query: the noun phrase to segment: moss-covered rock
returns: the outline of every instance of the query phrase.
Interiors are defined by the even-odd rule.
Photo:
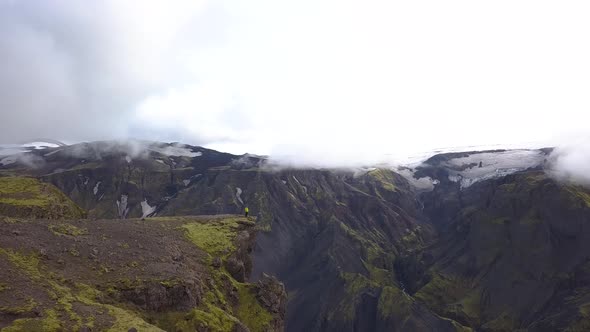
[[[41,182],[35,178],[17,177],[0,177],[0,215],[12,217],[54,219],[72,219],[85,217],[85,212],[53,185]]]
[[[210,263],[214,254],[226,258],[246,260],[254,243],[255,224],[245,218],[234,216],[204,218],[194,217],[173,217],[117,222],[105,220],[85,220],[49,222],[41,220],[23,221],[10,220],[10,229],[0,226],[0,327],[10,331],[37,331],[78,330],[84,327],[102,331],[126,331],[133,327],[140,331],[161,331],[165,330],[186,331],[204,330],[211,331],[233,331],[239,327],[253,331],[282,331],[286,298],[284,290],[275,294],[269,287],[237,281],[222,265],[215,269]],[[279,308],[268,304],[268,299],[279,299]],[[212,238],[224,238],[220,241],[208,242]]]

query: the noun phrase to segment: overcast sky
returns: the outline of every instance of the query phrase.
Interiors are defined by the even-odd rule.
[[[493,1],[345,1],[209,0],[193,1],[22,1],[0,0],[0,143],[15,143],[42,136],[72,142],[101,139],[132,138],[183,142],[235,153],[287,155],[297,158],[340,160],[371,160],[385,154],[404,155],[442,147],[498,144],[535,145],[555,145],[590,131],[590,3],[586,1],[501,0]]]

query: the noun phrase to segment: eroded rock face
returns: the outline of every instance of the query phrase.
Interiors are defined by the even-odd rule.
[[[170,285],[166,286],[159,282],[151,282],[134,288],[126,289],[120,289],[117,295],[118,301],[130,302],[145,310],[155,311],[159,312],[166,311],[187,311],[197,306],[202,303],[202,297],[203,291],[201,287],[193,282],[184,282],[181,284]]]
[[[441,230],[442,236],[431,246],[407,256],[399,261],[400,274],[406,280],[411,294],[440,315],[451,318],[466,326],[485,331],[526,329],[531,330],[579,330],[588,319],[579,308],[586,301],[585,282],[590,276],[586,271],[590,248],[590,206],[586,189],[555,182],[540,171],[529,171],[475,184],[464,190],[448,186],[430,194],[428,201],[434,203],[442,199],[437,196],[454,197],[454,204],[446,206],[427,204],[426,209]]]
[[[282,331],[284,328],[284,319],[286,310],[287,298],[287,294],[284,285],[275,278],[265,274],[264,273],[257,283],[257,288],[256,297],[265,309],[275,314],[273,319],[272,328],[276,331]]]
[[[258,287],[257,298],[261,301],[265,308],[269,309],[271,312],[284,314],[286,305],[285,301],[286,297],[286,293],[284,285],[275,278],[267,275],[263,274],[262,278],[257,282]]]
[[[230,275],[240,282],[244,282],[246,278],[246,271],[245,266],[243,261],[241,261],[234,257],[231,257],[226,261],[225,266]]]

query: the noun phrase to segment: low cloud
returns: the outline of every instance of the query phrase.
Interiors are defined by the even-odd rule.
[[[550,174],[556,178],[562,181],[570,182],[586,186],[590,186],[590,137],[588,138],[574,140],[570,143],[564,144],[556,148],[550,156],[551,166]]]

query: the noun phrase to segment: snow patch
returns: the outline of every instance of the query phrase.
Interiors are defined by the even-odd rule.
[[[164,164],[166,163],[162,160],[160,159],[156,159],[155,158],[156,162],[162,163],[160,164]]]
[[[25,148],[32,148],[36,150],[40,150],[48,148],[55,148],[60,147],[60,145],[52,143],[40,141],[34,141],[36,142],[25,143],[27,144],[22,144],[22,147]]]
[[[121,199],[116,201],[117,205],[119,218],[124,219],[126,218],[129,211],[128,204],[128,195],[121,195]]]
[[[146,218],[151,215],[155,212],[157,206],[150,206],[147,201],[147,199],[143,199],[145,200],[141,202],[142,214],[142,218]]]
[[[238,200],[239,200],[241,204],[245,204],[244,203],[241,197],[242,191],[242,189],[238,187],[236,189],[236,196]]]
[[[98,181],[93,189],[94,195],[97,195],[101,181]]]
[[[285,180],[281,180],[284,185],[288,184],[287,183],[287,181]]]
[[[202,156],[202,152],[193,152],[191,149],[184,146],[173,146],[161,147],[151,146],[150,150],[167,156],[188,157],[197,157]]]
[[[131,157],[127,155],[125,158],[127,162],[127,163],[131,163],[132,162],[132,158]]]
[[[191,180],[189,179],[185,179],[184,181],[183,179],[183,183],[186,187],[187,186],[190,184]]]
[[[461,188],[466,188],[478,182],[495,178],[498,178],[524,170],[542,165],[546,157],[542,151],[536,150],[508,150],[510,151],[480,153],[472,154],[466,157],[456,158],[447,161],[441,164],[449,169],[449,180],[455,182],[460,182]]]

